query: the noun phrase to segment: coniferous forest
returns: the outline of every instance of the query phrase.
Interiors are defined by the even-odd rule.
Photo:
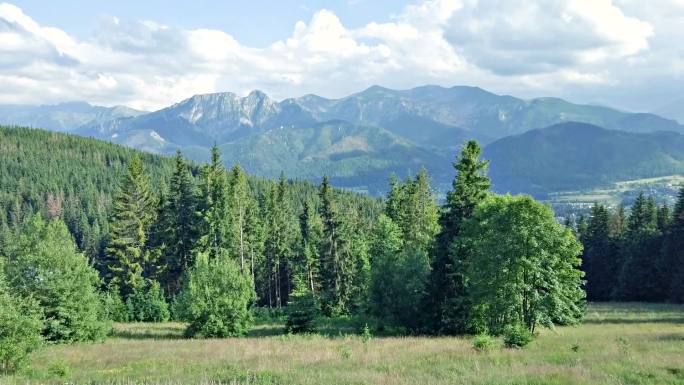
[[[102,340],[111,330],[111,322],[184,322],[186,337],[198,338],[240,336],[246,334],[260,313],[285,314],[290,333],[314,332],[316,318],[364,317],[366,332],[400,335],[503,335],[507,344],[524,346],[540,328],[580,323],[588,301],[684,302],[684,188],[675,207],[657,206],[654,197],[640,196],[631,208],[612,211],[598,204],[576,223],[560,224],[550,208],[528,196],[497,195],[490,191],[488,165],[477,142],[469,141],[453,159],[456,176],[444,202],[438,202],[425,169],[404,179],[388,174],[388,194],[381,200],[334,188],[324,174],[319,185],[286,179],[266,180],[248,176],[238,164],[226,169],[219,148],[213,147],[209,164],[189,163],[179,151],[174,158],[165,158],[90,139],[18,127],[2,127],[0,135],[0,370],[13,372],[42,341],[61,343]]]

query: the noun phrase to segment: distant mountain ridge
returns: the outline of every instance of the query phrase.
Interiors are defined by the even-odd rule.
[[[574,104],[558,98],[521,99],[505,95],[498,95],[476,87],[457,86],[453,87],[424,86],[406,90],[395,90],[375,86],[337,100],[311,95],[277,101],[257,89],[244,97],[228,92],[197,95],[157,111],[147,113],[75,103],[54,106],[53,110],[42,111],[43,115],[22,113],[20,109],[0,105],[0,123],[35,126],[93,137],[156,153],[171,153],[178,148],[194,160],[207,160],[209,147],[216,143],[222,149],[226,163],[239,162],[251,173],[273,177],[282,171],[294,178],[316,178],[325,173],[341,186],[367,191],[376,194],[385,190],[387,173],[414,174],[424,165],[432,175],[438,190],[447,190],[453,173],[449,164],[463,142],[474,138],[485,145],[532,130],[569,122],[580,122],[623,132],[644,133],[667,131],[684,133],[684,127],[675,121],[647,113],[628,113],[602,106]],[[529,191],[548,191],[545,186]],[[510,186],[518,187],[512,179]]]
[[[63,132],[72,132],[85,125],[92,126],[107,124],[118,119],[138,116],[147,112],[123,106],[107,107],[95,106],[85,102],[66,102],[53,105],[28,106],[20,105],[0,105],[0,122],[5,125],[14,125],[27,126]]]
[[[501,192],[526,193],[542,196],[549,192],[579,190],[627,180],[684,174],[684,135],[678,133],[665,131],[649,133],[636,133],[605,129],[591,124],[569,122],[529,131],[522,134],[504,138],[488,145],[482,154],[490,163],[490,175],[494,183],[494,189]]]

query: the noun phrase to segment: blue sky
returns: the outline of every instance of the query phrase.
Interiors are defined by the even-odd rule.
[[[635,111],[684,110],[684,0],[454,0],[240,1],[72,1],[0,0],[0,104],[47,104],[80,99],[98,105],[124,105],[152,111],[196,94],[227,91],[245,94],[257,88],[278,99],[312,93],[328,97],[340,97],[375,85],[403,89],[427,84],[479,86],[493,92],[521,97],[558,96],[577,102],[597,103]]]
[[[389,20],[390,16],[401,11],[409,2],[400,0],[363,0],[307,1],[278,0],[222,1],[197,0],[193,1],[172,1],[154,0],[134,1],[126,0],[110,1],[62,0],[58,1],[24,0],[12,2],[41,24],[54,26],[81,38],[85,38],[97,29],[99,21],[104,17],[115,16],[124,20],[151,20],[164,24],[186,29],[208,28],[226,31],[245,44],[260,47],[265,46],[290,34],[296,22],[300,20],[309,20],[315,12],[323,8],[331,10],[351,28],[358,28],[373,21],[382,22]]]

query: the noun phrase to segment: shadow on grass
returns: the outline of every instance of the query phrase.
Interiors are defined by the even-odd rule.
[[[617,318],[595,319],[586,319],[582,322],[585,324],[637,324],[656,323],[679,324],[684,324],[684,315],[681,317],[674,317],[652,318]]]

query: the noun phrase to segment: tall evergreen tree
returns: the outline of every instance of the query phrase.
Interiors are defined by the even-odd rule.
[[[660,277],[667,286],[666,294],[668,299],[677,303],[684,303],[684,186],[682,186],[679,192],[678,198],[674,208],[672,218],[667,230],[664,241],[661,258],[660,271]]]
[[[200,237],[194,252],[205,252],[211,260],[223,252],[220,250],[229,248],[229,232],[230,228],[228,202],[228,184],[226,171],[221,161],[219,148],[215,144],[211,150],[211,160],[210,164],[203,167],[201,174],[201,186],[199,207],[200,217],[200,223],[199,227]]]
[[[608,211],[604,205],[594,204],[587,226],[587,230],[583,237],[584,250],[582,267],[585,272],[587,299],[594,301],[606,301],[610,299],[617,280],[616,272],[620,267],[617,263],[617,255],[616,245],[610,236],[609,219]]]
[[[432,331],[443,333],[457,333],[465,331],[468,321],[469,305],[467,299],[467,284],[464,278],[464,273],[467,269],[468,263],[468,251],[459,247],[456,242],[460,232],[462,222],[471,216],[476,206],[486,198],[491,184],[486,174],[488,163],[480,159],[481,149],[477,142],[469,141],[463,148],[454,165],[457,175],[452,184],[452,190],[447,193],[446,203],[444,207],[440,218],[441,230],[437,237],[437,242],[433,259],[429,295],[426,301]]]
[[[133,292],[135,288],[143,283],[142,279],[155,273],[156,266],[155,255],[149,247],[148,241],[150,228],[155,221],[157,200],[150,188],[149,179],[145,172],[143,164],[139,157],[135,156],[131,160],[117,196],[113,204],[113,212],[110,223],[110,238],[107,249],[111,262],[109,268],[113,276],[112,280],[119,286],[125,296]]]
[[[167,267],[163,283],[167,293],[173,296],[180,288],[180,281],[184,272],[194,265],[192,250],[197,239],[197,202],[194,182],[187,164],[182,157],[179,150],[175,158],[175,168],[170,180],[170,189],[160,204],[159,224],[160,240],[164,247],[163,256]]]
[[[663,299],[663,288],[658,278],[657,263],[659,256],[661,236],[657,226],[657,207],[654,199],[645,197],[641,192],[632,205],[622,249],[625,254],[625,261],[620,272],[619,280],[615,294],[616,299],[635,301],[657,301]]]
[[[359,294],[358,287],[355,287],[355,273],[363,273],[363,256],[357,259],[355,252],[363,251],[362,246],[359,250],[355,248],[362,245],[354,242],[350,237],[358,228],[354,228],[338,210],[336,197],[326,175],[321,185],[319,194],[320,200],[319,212],[323,223],[323,237],[320,244],[320,266],[322,286],[321,298],[323,311],[329,315],[349,313],[353,309],[355,300],[355,294]]]
[[[249,243],[250,238],[248,235],[249,224],[250,218],[247,217],[254,212],[249,210],[255,206],[255,202],[248,183],[247,176],[241,168],[239,164],[236,164],[231,171],[231,175],[229,183],[229,188],[228,205],[230,213],[231,223],[231,239],[230,244],[232,253],[236,258],[239,264],[241,273],[246,273],[249,268],[247,266],[250,248]]]
[[[407,191],[405,199],[402,206],[403,210],[401,225],[403,229],[406,247],[418,251],[427,252],[432,248],[435,237],[438,233],[440,228],[439,223],[439,210],[434,196],[430,188],[429,181],[426,170],[422,168],[414,180],[407,184]]]
[[[300,266],[301,270],[299,274],[302,282],[306,282],[309,289],[315,296],[320,288],[320,278],[319,263],[320,255],[319,250],[323,229],[321,220],[315,208],[315,204],[310,200],[306,200],[303,206],[303,210],[299,218],[301,238],[300,236],[301,241],[299,254],[301,258]]]

